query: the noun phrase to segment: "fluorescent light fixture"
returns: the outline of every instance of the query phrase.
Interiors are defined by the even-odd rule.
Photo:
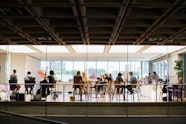
[[[2,45],[4,46],[0,46],[0,49],[13,53],[36,53],[36,51],[35,51],[30,48],[23,45]]]
[[[142,53],[171,53],[181,49],[185,48],[185,46],[150,46],[150,47],[143,51]]]
[[[68,49],[67,50],[66,46],[61,46],[51,45],[53,46],[49,45],[34,45],[32,46],[39,50],[43,52],[44,53],[70,53]]]
[[[7,46],[5,45],[0,45],[0,49],[6,51],[7,51]]]
[[[112,45],[109,51],[109,53],[135,53],[140,50],[140,49],[144,47],[143,45]]]
[[[103,53],[105,46],[103,45],[71,45],[75,52],[78,53]]]
[[[184,46],[168,46],[168,52],[171,53],[182,49],[186,47]]]

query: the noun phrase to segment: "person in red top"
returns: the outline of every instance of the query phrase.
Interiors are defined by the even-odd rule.
[[[79,89],[80,100],[82,100],[82,91],[83,85],[83,81],[80,71],[77,71],[77,72],[73,79],[75,80],[73,80],[74,82],[74,86],[73,84],[74,91],[73,95],[77,94],[76,90],[77,90],[78,87]]]
[[[75,92],[78,87],[81,91],[83,85],[83,81],[80,71],[77,71],[76,76],[75,74],[74,78],[73,82],[74,80],[74,85],[73,86]],[[82,85],[81,86],[81,84],[82,84]]]

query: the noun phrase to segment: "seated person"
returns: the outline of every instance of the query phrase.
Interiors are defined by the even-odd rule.
[[[168,91],[169,102],[170,101],[172,101],[172,97],[175,96],[181,98],[182,97],[182,95],[183,85],[180,83],[174,83],[176,84],[172,84],[172,86],[166,86],[166,87]],[[181,99],[181,100],[182,100],[183,99]]]
[[[47,76],[49,84],[47,87],[47,94],[50,94],[49,88],[55,87],[56,82],[54,74],[54,71],[52,70],[50,70],[50,74],[51,75]]]
[[[51,69],[50,74],[51,75],[47,76],[49,83],[49,84],[53,84],[48,86],[50,87],[54,87],[56,82],[54,74],[54,71],[52,70]]]
[[[103,82],[101,82],[102,84],[102,89],[101,87],[102,91],[101,94],[105,94],[108,83],[109,85],[108,79],[109,79],[107,74],[104,74],[103,77]]]
[[[15,92],[19,90],[21,86],[18,84],[17,83],[18,80],[17,79],[16,71],[14,68],[13,72],[14,73],[10,75],[10,81],[9,79],[10,89],[14,92]]]
[[[80,71],[77,71],[76,75],[74,76],[73,80],[74,86],[73,84],[74,91],[75,93],[78,87],[81,93],[83,91],[81,91],[83,87],[83,81]]]
[[[40,83],[40,87],[38,88],[36,92],[38,92],[35,94],[41,94],[43,98],[44,97],[48,96],[47,95],[46,93],[47,85],[48,82],[46,76],[46,72],[45,74],[42,70],[38,70],[37,73],[38,74],[36,79],[38,80],[36,81]]]
[[[97,89],[99,94],[100,90],[102,92],[104,89],[104,84],[105,84],[104,80],[103,75],[99,75],[101,76],[97,78]]]
[[[99,81],[96,81],[94,87],[98,93],[98,91]]]
[[[138,82],[136,78],[133,74],[133,72],[129,72],[130,80],[127,82],[131,84],[126,86],[126,87],[131,93],[132,95],[133,91],[133,88],[135,88],[137,84],[137,82]]]
[[[25,89],[26,87],[25,91],[26,91],[28,95],[28,88],[30,88],[30,94],[32,94],[33,89],[35,82],[35,77],[31,76],[31,72],[29,71],[28,70],[27,75],[24,79],[25,83]]]
[[[86,78],[86,73],[84,72],[82,72],[82,76],[84,87],[83,85],[83,89],[86,89],[88,85],[87,76]]]
[[[167,88],[166,88],[168,84],[169,80],[167,77],[165,81],[163,81],[163,84],[162,93],[167,93]]]
[[[120,73],[118,73],[118,76],[117,76],[115,84],[116,84],[115,87],[117,89],[117,93],[119,93],[119,89],[122,88],[122,91],[120,92],[124,92],[123,91],[124,86],[119,85],[124,82],[123,81],[122,74]]]

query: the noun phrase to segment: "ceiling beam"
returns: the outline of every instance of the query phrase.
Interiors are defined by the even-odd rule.
[[[119,17],[121,17],[116,20],[116,26],[114,26],[113,31],[112,35],[111,33],[111,38],[109,39],[109,43],[107,44],[111,45],[116,43],[114,42],[116,42],[120,32],[122,30],[124,22],[126,21],[126,16],[125,18],[127,11],[128,13],[131,9],[132,8],[128,5],[130,4],[132,0],[123,0],[123,3],[121,4],[123,4],[120,8],[120,10],[118,16]]]
[[[158,45],[164,45],[168,42],[172,41],[175,37],[177,37],[181,35],[186,31],[186,27],[183,28],[171,36],[169,38],[165,39],[157,44]]]
[[[84,44],[88,44],[90,43],[89,40],[88,28],[87,24],[86,11],[86,7],[84,6],[83,5],[84,0],[70,0],[70,1],[72,5],[72,9],[75,17],[77,17],[76,20],[80,33],[83,43]]]
[[[42,14],[35,10],[33,6],[32,8],[32,3],[28,0],[24,0],[24,3],[22,3],[26,6],[24,6],[27,11],[32,15],[30,16],[35,16],[35,20],[40,24],[40,27],[41,25],[43,29],[47,31],[47,33],[49,33],[52,38],[60,45],[65,45],[65,43],[62,38],[61,38],[53,31],[55,30],[51,28],[46,20],[41,18],[40,15]]]
[[[10,45],[17,45],[17,43],[16,42],[12,42],[10,39],[6,38],[3,38],[0,34],[0,38],[3,42],[4,41]]]
[[[175,0],[177,1],[173,4],[175,5],[170,6],[162,15],[162,16],[155,21],[138,39],[136,39],[136,41],[132,44],[137,45],[138,45],[142,43],[150,34],[165,22],[171,14],[177,10],[180,5],[185,1],[183,0]]]
[[[5,26],[8,27],[8,28],[22,37],[26,39],[34,44],[38,45],[41,43],[37,41],[35,39],[31,37],[27,34],[23,33],[23,32],[20,28],[16,27],[12,24],[10,24],[10,22],[4,20],[0,20],[0,23]]]

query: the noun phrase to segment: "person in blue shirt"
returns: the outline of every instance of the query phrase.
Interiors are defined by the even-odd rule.
[[[129,72],[130,80],[127,82],[130,84],[125,87],[130,91],[131,95],[133,92],[133,88],[135,88],[137,83],[137,79],[133,74],[133,72]]]

